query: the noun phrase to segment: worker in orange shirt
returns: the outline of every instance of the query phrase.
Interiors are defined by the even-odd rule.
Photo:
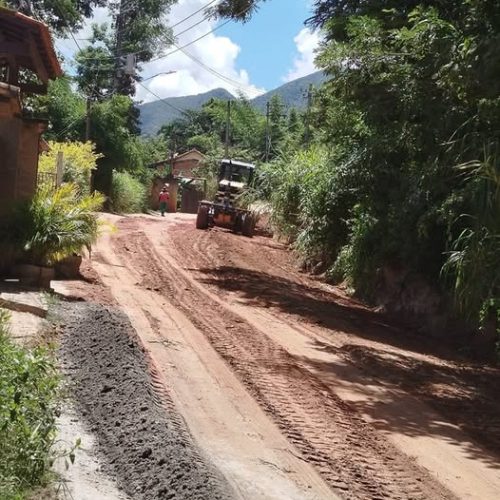
[[[169,200],[168,184],[165,184],[161,191],[159,195],[159,209],[161,213],[162,218],[167,210],[167,204]]]

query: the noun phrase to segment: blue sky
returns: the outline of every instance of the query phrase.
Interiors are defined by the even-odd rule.
[[[159,53],[152,62],[143,65],[141,74],[145,80],[145,88],[138,86],[137,98],[145,102],[161,98],[198,94],[220,87],[224,88],[236,95],[241,92],[251,97],[272,89],[286,82],[316,71],[314,63],[314,52],[320,37],[305,27],[304,22],[310,15],[310,0],[268,0],[262,3],[250,21],[245,23],[230,22],[221,26],[224,21],[205,18],[204,8],[208,0],[178,0],[166,16],[168,23],[174,27],[175,46],[159,47]],[[93,17],[80,32],[75,34],[82,47],[91,32],[90,27],[91,22],[109,22],[109,12],[107,8],[96,8]],[[57,40],[56,46],[71,60],[76,48],[72,39]],[[172,50],[179,46],[184,50]]]
[[[242,48],[237,60],[237,68],[247,70],[256,86],[270,89],[283,84],[283,79],[290,69],[298,51],[293,39],[304,27],[304,22],[310,15],[309,0],[269,0],[262,4],[258,11],[247,24],[231,23],[218,30],[218,34],[227,36]]]

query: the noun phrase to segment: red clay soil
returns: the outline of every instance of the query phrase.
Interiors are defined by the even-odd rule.
[[[148,225],[157,225],[149,219],[132,219],[118,222],[118,235],[114,240],[114,249],[131,266],[143,276],[140,286],[161,294],[189,317],[208,338],[213,347],[230,366],[247,389],[300,452],[303,459],[314,465],[333,490],[349,498],[452,498],[450,494],[423,469],[398,451],[361,418],[354,408],[342,400],[284,349],[219,303],[213,301],[199,292],[183,275],[163,261],[149,238],[156,235],[142,231]],[[334,304],[337,311],[340,306],[332,300],[331,305],[324,301],[314,307],[317,297],[303,288],[305,279],[293,274],[294,281],[290,281],[290,260],[285,250],[268,239],[244,239],[222,231],[198,232],[189,224],[176,224],[168,241],[166,233],[155,233],[175,253],[176,261],[186,269],[193,270],[200,282],[216,290],[219,295],[237,286],[244,295],[254,297],[256,305],[294,310],[297,304],[306,309],[312,320],[317,321],[315,314]],[[288,280],[280,282],[279,274],[286,275]],[[348,304],[348,300],[333,296],[337,300]],[[367,311],[360,309],[356,313],[367,315]],[[268,274],[273,269],[275,276]]]
[[[500,372],[497,368],[470,361],[457,353],[444,348],[436,341],[403,329],[346,295],[340,290],[324,284],[319,280],[301,272],[294,263],[293,257],[286,247],[268,238],[241,239],[219,229],[206,233],[194,231],[191,224],[179,224],[172,229],[172,242],[179,258],[187,268],[192,268],[199,282],[223,294],[233,292],[258,307],[270,308],[278,314],[287,316],[293,321],[309,324],[322,331],[326,340],[335,336],[339,346],[318,342],[317,349],[334,352],[361,371],[366,383],[374,382],[388,386],[397,386],[425,401],[495,454],[500,454],[500,402],[498,395]],[[340,333],[349,335],[338,339]]]
[[[453,353],[436,347],[433,341],[404,330],[348,296],[341,290],[299,271],[292,255],[286,247],[265,236],[248,239],[223,230],[197,231],[193,219],[181,217],[162,219],[148,217],[127,217],[116,221],[118,231],[110,237],[109,243],[127,273],[137,277],[136,288],[150,291],[189,318],[295,449],[298,457],[312,465],[335,493],[344,498],[402,498],[406,499],[469,498],[500,498],[498,476],[500,445],[500,402],[497,396],[500,374],[497,369],[468,362]],[[459,451],[453,478],[439,478],[440,472],[426,465],[433,446],[441,441]],[[402,412],[392,397],[396,394],[415,402],[416,413]],[[467,476],[470,462],[479,462],[485,475]],[[415,445],[415,454],[404,448],[406,442]],[[481,490],[476,481],[483,481],[489,489]],[[442,457],[434,457],[436,464],[446,462]],[[365,387],[368,397],[358,397]],[[352,387],[359,392],[348,398]],[[432,408],[432,417],[423,408]]]

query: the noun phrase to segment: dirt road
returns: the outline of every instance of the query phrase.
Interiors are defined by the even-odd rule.
[[[127,315],[152,361],[158,382],[165,389],[203,454],[217,467],[239,497],[251,499],[404,498],[460,498],[495,499],[500,497],[500,412],[495,390],[500,379],[499,371],[467,364],[442,353],[437,356],[425,341],[391,325],[338,290],[298,272],[288,251],[268,237],[258,236],[250,240],[221,230],[195,231],[193,217],[177,215],[162,219],[146,216],[110,217],[118,230],[103,236],[93,253],[92,267],[100,282],[75,289],[75,293],[108,303],[115,301]]]

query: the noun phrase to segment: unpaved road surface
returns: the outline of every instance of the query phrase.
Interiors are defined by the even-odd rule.
[[[262,235],[249,240],[222,230],[196,231],[192,216],[172,215],[164,219],[146,216],[109,217],[118,230],[103,236],[92,254],[93,283],[73,289],[75,294],[122,308],[135,331],[156,385],[162,390],[154,397],[168,403],[162,411],[179,417],[185,424],[180,435],[198,465],[194,474],[207,474],[217,495],[253,499],[363,498],[426,499],[453,498],[500,499],[500,411],[496,390],[500,381],[499,370],[469,364],[443,352],[438,355],[426,341],[392,325],[338,290],[299,272],[285,247]],[[103,449],[110,448],[113,461],[113,443],[102,442]],[[154,444],[161,426],[149,435]],[[79,361],[82,365],[89,356],[88,348]],[[203,498],[218,498],[205,490]],[[145,494],[144,498],[164,498],[157,495]],[[136,473],[138,486],[144,471]],[[139,425],[134,416],[130,425]],[[118,343],[120,336],[107,342]]]

